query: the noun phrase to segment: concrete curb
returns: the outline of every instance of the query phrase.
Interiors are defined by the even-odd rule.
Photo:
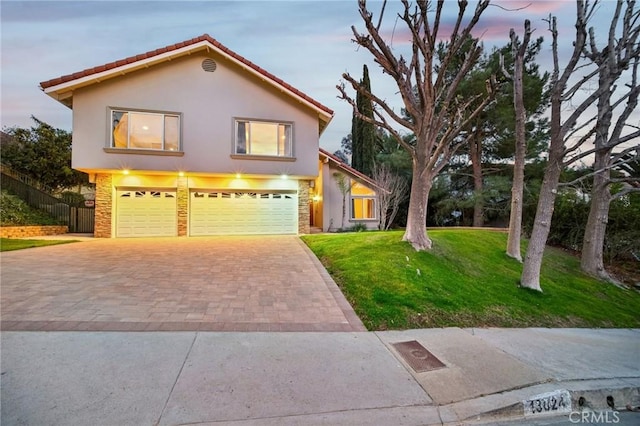
[[[485,424],[508,420],[531,420],[548,418],[573,412],[593,411],[595,412],[611,410],[620,411],[627,411],[627,406],[636,407],[640,405],[640,377],[624,378],[578,381],[564,382],[552,382],[486,396],[472,400],[441,406],[439,411],[443,424],[451,424],[470,423]],[[533,414],[526,414],[524,408],[524,401],[545,393],[559,390],[567,390],[571,398],[571,404],[565,412],[551,411],[547,413]],[[613,407],[609,406],[607,402],[610,397],[613,402]],[[495,406],[499,408],[488,409]]]

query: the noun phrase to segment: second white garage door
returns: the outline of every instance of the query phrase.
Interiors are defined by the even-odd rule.
[[[223,191],[192,191],[190,197],[190,235],[194,236],[215,235],[285,234],[297,234],[298,226],[298,211],[297,194],[293,191],[235,192]]]

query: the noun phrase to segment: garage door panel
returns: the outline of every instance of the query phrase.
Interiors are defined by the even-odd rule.
[[[297,195],[292,193],[286,194],[279,192],[211,192],[194,191],[191,195],[190,220],[190,234],[194,236],[201,235],[248,234],[297,234]]]
[[[175,236],[177,232],[177,200],[175,191],[149,190],[126,190],[118,189],[117,197],[116,236],[122,237],[165,236]]]

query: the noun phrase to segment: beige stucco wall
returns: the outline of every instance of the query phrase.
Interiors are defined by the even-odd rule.
[[[366,225],[368,229],[378,229],[378,220],[350,220],[351,215],[350,208],[351,203],[349,194],[346,195],[345,212],[344,223],[342,219],[343,197],[333,173],[339,172],[348,176],[345,172],[334,166],[330,161],[329,163],[322,163],[322,216],[322,229],[326,232],[331,232],[343,227],[343,222],[345,228],[351,227],[357,223],[362,223]]]
[[[206,53],[199,53],[76,90],[73,95],[73,144],[72,167],[85,171],[100,170],[180,171],[202,173],[234,173],[273,175],[283,174],[312,177],[317,175],[318,131],[318,116],[314,111],[251,75],[225,58],[209,54],[218,64],[214,73],[202,71],[201,65]],[[182,140],[183,156],[171,156],[107,153],[103,149],[109,146],[111,125],[109,107],[180,113],[182,117]],[[293,153],[295,161],[269,161],[231,158],[234,141],[234,117],[276,121],[293,122]]]

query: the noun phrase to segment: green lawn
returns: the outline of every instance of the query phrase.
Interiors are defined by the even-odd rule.
[[[402,231],[309,235],[302,238],[321,260],[369,330],[417,328],[450,326],[543,327],[640,327],[640,294],[592,279],[579,271],[579,259],[555,248],[548,248],[543,266],[541,282],[543,294],[517,287],[523,265],[505,255],[507,234],[480,230],[433,230],[428,232],[435,244],[431,252],[417,252],[407,243],[401,241]]]
[[[73,242],[77,242],[77,240],[38,240],[18,239],[14,239],[0,238],[0,251],[10,251],[23,249],[37,247],[70,243]]]

